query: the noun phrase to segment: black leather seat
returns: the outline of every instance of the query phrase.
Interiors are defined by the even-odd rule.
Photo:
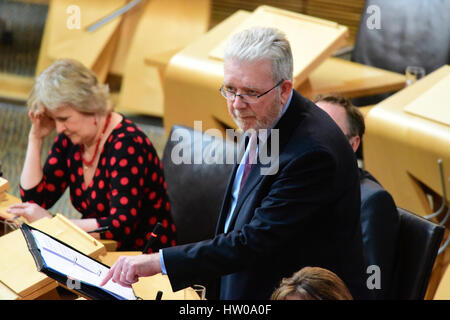
[[[427,220],[404,209],[398,208],[400,223],[398,242],[397,255],[395,264],[394,277],[392,296],[394,299],[413,300],[419,300],[424,299],[434,263],[442,240],[444,235],[444,227],[436,224]]]
[[[380,287],[375,286],[376,280],[372,284],[376,288],[372,288],[371,297],[377,300],[396,299],[424,299],[433,267],[444,233],[445,228],[408,211],[397,207],[390,194],[380,186],[378,182],[367,171],[361,171],[361,220],[364,248],[368,266],[376,265],[381,279],[377,281]],[[374,275],[373,267],[368,271],[368,276]]]
[[[362,14],[353,52],[351,57],[352,61],[404,74],[407,66],[422,66],[427,74],[450,62],[450,20],[448,16],[450,9],[450,1],[442,0],[367,0]],[[377,103],[388,95],[381,95],[376,97],[354,99],[354,105],[367,105]],[[378,30],[374,22],[378,13],[380,25]]]
[[[217,222],[226,188],[233,166],[225,162],[227,152],[235,150],[236,144],[232,142],[200,132],[184,126],[174,126],[165,147],[162,159],[168,195],[171,202],[171,210],[175,225],[177,229],[178,244],[185,244],[210,239],[214,236]],[[219,279],[204,279],[204,281],[197,283],[206,286],[206,299],[215,300],[219,298],[218,290],[219,286]],[[184,163],[179,163],[181,158],[185,159]]]
[[[214,137],[202,132],[195,131],[191,128],[175,125],[172,129],[164,150],[163,159],[164,172],[167,185],[168,196],[171,202],[171,209],[178,236],[178,244],[184,244],[212,238],[214,235],[217,221],[225,191],[233,166],[232,164],[221,164],[225,158],[226,150],[234,150],[235,144],[218,137]],[[184,163],[179,163],[181,158],[185,159]],[[194,160],[201,163],[195,164]]]

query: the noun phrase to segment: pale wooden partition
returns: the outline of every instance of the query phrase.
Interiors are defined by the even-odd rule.
[[[165,80],[165,95],[164,126],[167,135],[174,123],[194,127],[194,121],[202,121],[202,130],[213,128],[222,130],[236,126],[228,114],[225,101],[218,91],[223,79],[223,49],[230,36],[238,31],[254,25],[275,26],[285,32],[291,43],[294,59],[294,87],[309,99],[317,94],[333,92],[352,97],[398,90],[404,87],[405,77],[402,75],[340,59],[330,57],[333,53],[345,40],[348,33],[346,27],[336,23],[267,6],[262,6],[253,12],[240,10],[213,28],[200,38],[175,55],[171,60],[167,68]]]
[[[364,154],[365,166],[383,185],[393,196],[397,205],[420,215],[426,215],[431,213],[432,209],[422,186],[426,186],[437,194],[442,195],[442,189],[438,163],[438,159],[442,159],[443,173],[446,181],[450,176],[450,110],[448,102],[450,98],[450,66],[443,66],[419,81],[397,93],[373,107],[366,117],[366,129]],[[447,202],[450,198],[449,193],[447,193]]]
[[[226,110],[226,102],[218,91],[223,79],[223,49],[229,37],[240,30],[253,26],[275,26],[285,32],[291,43],[294,59],[294,85],[306,80],[310,72],[333,53],[345,39],[348,33],[347,28],[336,23],[307,16],[267,6],[261,6],[252,13],[244,11],[239,11],[218,25],[198,40],[194,42],[172,58],[166,70],[165,84],[166,100],[164,114],[164,124],[167,134],[173,124],[183,124],[192,127],[194,120],[203,120],[203,130],[210,128],[224,129],[224,126],[234,127],[234,124]],[[311,47],[306,51],[304,47],[304,42],[311,43]]]
[[[430,215],[443,200],[447,205],[444,211],[432,220],[437,223],[443,220],[448,207],[450,182],[450,110],[449,106],[450,96],[450,66],[443,66],[412,85],[395,94],[371,108],[366,117],[366,133],[364,139],[364,161],[366,169],[373,174],[393,197],[397,206],[426,217]],[[440,282],[439,296],[444,296],[443,287],[450,286],[448,274],[441,280],[442,274],[447,268],[450,258],[449,247],[436,259],[427,294],[427,299],[432,298]],[[438,160],[442,162],[442,177],[446,191],[446,199],[443,192]],[[440,197],[439,201],[430,201],[434,197]]]
[[[91,33],[87,28],[96,22],[131,2],[130,0],[79,0],[75,2],[70,0],[48,0],[49,8],[36,71],[37,75],[58,58],[72,58],[80,61],[97,74],[101,82],[107,81],[109,75],[119,76],[121,89],[113,94],[113,98],[119,111],[128,111],[155,116],[163,116],[164,95],[162,81],[165,66],[172,55],[207,31],[210,23],[210,0],[185,1],[181,0],[153,0],[143,1],[135,7],[124,14],[118,16]],[[34,82],[30,79],[0,74],[0,83],[7,83],[0,90],[0,95],[15,99],[26,99]],[[146,63],[145,59],[159,63]],[[75,6],[76,10],[70,10]]]
[[[56,281],[48,277],[43,273],[38,272],[33,257],[29,251],[25,240],[20,230],[16,230],[0,237],[0,250],[2,253],[2,259],[0,259],[0,299],[24,299],[29,300],[38,298],[56,288],[58,284]],[[68,243],[78,250],[94,258],[106,253],[105,247],[98,241],[77,227],[62,215],[59,214],[53,218],[43,218],[31,224],[34,227],[45,232],[62,241]]]
[[[261,5],[266,5],[278,7],[278,8],[308,15],[336,22],[349,28],[349,33],[348,44],[353,43],[357,33],[360,21],[360,17],[365,5],[365,0],[276,0],[213,0],[212,5],[211,24],[214,26],[220,23],[238,10],[252,11]]]

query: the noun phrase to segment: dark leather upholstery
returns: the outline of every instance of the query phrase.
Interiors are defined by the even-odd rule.
[[[425,68],[427,74],[450,62],[450,21],[448,17],[450,10],[450,2],[446,0],[367,0],[361,19],[352,59],[360,63],[398,72],[404,74],[406,66],[411,65],[421,66]],[[373,4],[380,8],[381,29],[368,29],[367,21],[375,13],[371,11],[367,12],[367,8]]]
[[[423,299],[425,296],[432,269],[443,237],[445,228],[427,220],[404,209],[398,208],[400,223],[398,246],[394,276],[394,286],[392,296],[395,299]]]
[[[182,126],[174,126],[167,141],[162,158],[168,195],[171,202],[171,211],[177,231],[178,244],[190,243],[212,238],[215,233],[217,222],[229,177],[233,168],[232,164],[220,164],[217,160],[225,159],[226,152],[237,147],[234,143],[218,137],[213,137],[205,133],[195,131],[191,128]],[[219,286],[218,279],[207,279],[198,283],[206,287],[206,299],[215,301],[219,296],[218,290]],[[182,163],[178,164],[174,163],[172,154],[184,156],[190,159],[191,164]],[[193,164],[196,158],[201,160],[199,164]],[[182,137],[177,137],[175,133],[182,133]],[[182,149],[187,151],[186,155],[181,153]]]
[[[364,248],[368,266],[376,265],[380,268],[381,278],[381,288],[372,290],[372,298],[379,300],[394,299],[424,299],[428,283],[436,256],[444,234],[444,227],[440,226],[401,208],[397,208],[390,194],[366,171],[360,169],[361,193],[361,220]]]
[[[169,198],[171,202],[171,210],[178,236],[178,244],[190,243],[214,237],[217,221],[229,177],[233,168],[232,164],[218,164],[213,159],[225,159],[224,155],[228,144],[229,151],[234,147],[234,143],[228,142],[221,138],[208,135],[183,126],[174,126],[164,149],[163,160],[164,171]],[[182,155],[180,149],[187,150],[187,159],[190,159],[191,164],[177,164],[172,161],[172,153],[176,156]],[[182,137],[176,138],[174,132],[182,133]],[[201,164],[194,164],[194,159],[200,159]],[[177,141],[171,141],[172,136]]]
[[[450,0],[367,0],[362,14],[353,52],[351,59],[356,62],[404,74],[407,66],[423,66],[427,74],[446,64],[450,64],[450,20],[448,16],[450,9]],[[374,11],[367,12],[367,8],[374,5],[380,8],[380,29],[369,29],[374,18]],[[359,105],[376,103],[387,95],[371,99],[355,99],[354,104]]]

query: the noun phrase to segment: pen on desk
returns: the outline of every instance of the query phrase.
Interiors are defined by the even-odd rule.
[[[87,233],[94,233],[106,231],[110,229],[110,226],[103,226],[105,227],[101,227],[90,231],[87,231]]]
[[[160,232],[162,228],[162,226],[160,222],[157,222],[152,232],[151,233],[150,238],[149,238],[147,243],[142,252],[142,253],[146,253],[148,249],[151,245],[156,239],[159,235]]]
[[[158,291],[156,296],[155,300],[161,300],[162,298],[163,292],[162,291]]]

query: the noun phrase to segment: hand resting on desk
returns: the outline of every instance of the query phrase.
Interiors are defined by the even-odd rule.
[[[34,203],[26,202],[22,203],[12,204],[6,211],[6,212],[15,216],[16,217],[23,217],[30,223],[38,220],[42,218],[47,217],[51,218],[53,216],[49,212],[38,205]]]

